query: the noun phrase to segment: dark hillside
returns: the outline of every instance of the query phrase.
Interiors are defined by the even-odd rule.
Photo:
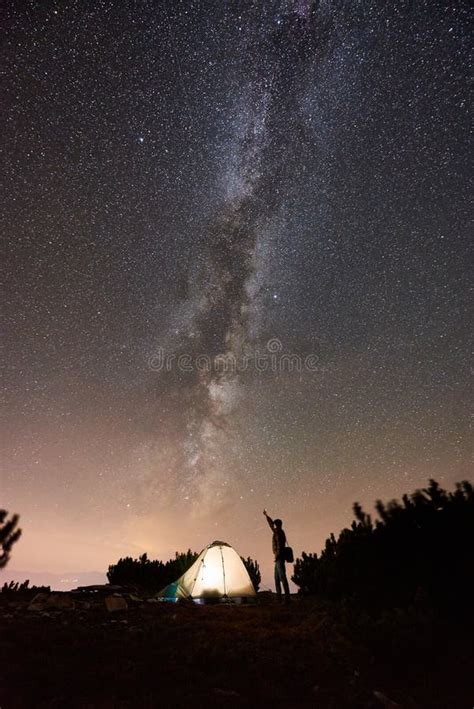
[[[367,707],[466,707],[472,704],[472,679],[474,668],[472,653],[473,624],[465,617],[447,620],[443,615],[411,609],[368,614],[342,603],[323,603],[311,598],[294,598],[288,610],[274,604],[271,595],[262,594],[259,606],[197,606],[189,604],[130,603],[124,611],[108,612],[103,602],[78,604],[68,610],[27,611],[27,601],[1,600],[0,623],[0,652],[2,659],[0,705],[5,709],[40,707],[108,707],[252,707],[329,707],[336,709]]]

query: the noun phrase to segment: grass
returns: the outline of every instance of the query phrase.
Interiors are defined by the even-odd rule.
[[[295,599],[289,608],[278,606],[266,595],[258,606],[196,606],[192,604],[141,604],[122,612],[108,613],[100,602],[88,610],[37,613],[26,610],[26,602],[13,608],[0,598],[0,709],[20,707],[114,708],[144,707],[328,707],[336,709],[392,706],[389,701],[404,707],[471,707],[473,702],[472,679],[474,669],[471,642],[473,624],[420,610],[394,610],[370,614],[343,604],[330,604],[311,599]]]

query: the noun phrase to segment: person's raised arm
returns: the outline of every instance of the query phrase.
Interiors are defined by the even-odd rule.
[[[272,519],[269,516],[266,511],[266,509],[264,509],[263,513],[272,531],[274,530],[274,523]]]

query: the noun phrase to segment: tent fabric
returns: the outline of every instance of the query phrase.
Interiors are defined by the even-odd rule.
[[[183,598],[218,600],[248,598],[257,596],[249,575],[241,559],[237,553],[229,544],[219,541],[214,541],[203,550],[189,569],[176,581],[164,588],[156,597],[166,600],[173,601]]]

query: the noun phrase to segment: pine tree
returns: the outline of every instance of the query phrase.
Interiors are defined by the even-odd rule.
[[[244,557],[240,557],[245,566],[249,575],[253,585],[256,592],[258,592],[261,581],[261,575],[259,566],[258,562],[253,560],[249,556],[246,560]]]
[[[164,563],[159,560],[150,560],[145,552],[137,559],[127,557],[119,559],[117,563],[109,566],[107,577],[110,583],[121,585],[131,585],[150,593],[157,592],[181,576],[194,562],[198,555],[189,549],[183,553],[176,552],[174,558]]]
[[[436,481],[430,480],[427,488],[403,496],[402,501],[392,500],[386,503],[378,499],[375,506],[379,518],[373,521],[356,502],[353,508],[355,519],[349,529],[343,529],[337,538],[331,533],[320,555],[303,553],[301,558],[296,560],[292,579],[302,592],[313,593],[332,599],[349,598],[371,606],[409,605],[422,596],[437,604],[454,607],[463,607],[474,594],[474,555],[472,541],[474,537],[474,492],[472,484],[466,481],[457,484],[454,493],[443,490]]]
[[[8,512],[4,510],[0,510],[0,569],[5,567],[9,560],[11,548],[15,542],[17,542],[21,534],[21,529],[17,529],[17,525],[19,519],[18,515],[14,515],[8,520],[7,518]]]

